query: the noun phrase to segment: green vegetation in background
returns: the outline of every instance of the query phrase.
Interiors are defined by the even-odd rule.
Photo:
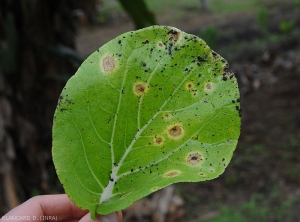
[[[145,0],[150,9],[151,10],[156,12],[157,13],[162,13],[166,11],[166,9],[171,9],[190,8],[195,8],[195,7],[200,9],[200,1],[198,0],[187,0],[189,1],[183,0],[175,0],[177,1],[171,0],[163,0],[165,1],[157,0]]]
[[[120,4],[125,4],[121,2],[126,2],[127,6],[124,7],[132,18],[133,18],[137,27],[139,26],[138,23],[149,23],[155,24],[154,15],[162,14],[172,11],[172,18],[177,20],[183,17],[183,13],[187,13],[186,8],[189,14],[201,15],[201,5],[199,0],[188,0],[190,1],[182,0],[163,0],[165,1],[157,0],[145,0],[138,3],[147,5],[148,11],[140,10],[141,6],[137,6],[130,1],[126,0],[118,0],[116,5],[114,11],[124,10]],[[274,2],[273,0],[228,0],[224,1],[216,0],[209,0],[208,5],[209,11],[215,13],[227,13],[243,11],[248,10],[258,10],[258,22],[264,31],[264,33],[267,33],[268,19],[268,15],[269,13],[267,9],[262,6]],[[300,7],[300,0],[287,0],[284,2],[293,2],[295,5]],[[108,5],[111,3],[107,0],[103,0],[105,4]],[[148,25],[143,25],[143,27],[150,26]],[[279,2],[284,0],[278,0]],[[139,10],[135,9],[139,8]],[[133,14],[135,17],[134,19]]]
[[[209,222],[244,222],[263,221],[267,222],[268,221],[295,221],[291,213],[291,209],[299,207],[300,201],[296,198],[294,198],[280,202],[279,191],[274,189],[270,196],[266,197],[261,194],[253,194],[248,202],[243,203],[238,207],[230,207],[222,205],[220,207],[219,205],[220,215],[208,221]]]
[[[286,34],[291,32],[294,27],[295,23],[295,20],[290,20],[292,21],[282,21],[279,26],[279,27],[281,31],[282,32]]]
[[[224,1],[216,0],[211,0],[210,3],[210,8],[213,12],[224,13],[228,13],[237,11],[241,11],[246,10],[251,8],[255,8],[256,6],[257,1],[255,0],[228,0]]]
[[[106,21],[106,15],[110,13],[122,11],[122,10],[126,11],[133,21],[136,29],[140,29],[143,28],[157,24],[154,13],[148,9],[148,7],[145,1],[143,0],[139,0],[134,2],[134,3],[130,0],[124,0],[112,1],[104,0],[103,2],[103,6],[101,6],[98,10],[98,22],[102,23]]]
[[[300,0],[294,0],[295,5],[298,7],[300,7]]]
[[[269,31],[268,32],[269,27],[269,11],[268,9],[264,7],[260,7],[258,10],[257,15],[257,19],[258,23],[262,30],[266,38],[267,35],[268,37]]]
[[[257,2],[256,0],[241,0],[243,1],[235,0],[229,0],[225,1],[215,0],[209,0],[208,3],[209,10],[213,12],[225,13],[244,10],[255,7]],[[145,0],[148,4],[150,9],[158,13],[165,12],[166,8],[171,9],[194,8],[199,9],[199,14],[201,8],[200,1],[198,0],[188,0],[190,1],[182,0],[176,0],[178,1],[171,0],[167,0],[163,1],[159,0]]]
[[[119,1],[123,7],[127,12],[130,16],[134,22],[136,30],[137,29],[139,29],[154,25],[156,24],[156,22],[154,14],[150,11],[149,11],[147,6],[145,2],[143,0],[135,1],[133,4],[131,0],[119,0]]]
[[[215,49],[216,47],[219,34],[219,33],[215,26],[209,26],[205,28],[204,27],[200,33],[199,37],[203,39],[212,49]]]
[[[208,222],[244,222],[245,220],[245,219],[241,213],[237,211],[232,208],[224,206],[222,206],[220,210],[221,211],[219,216],[217,216],[217,217],[207,221]]]
[[[216,0],[208,0],[208,5],[209,9],[213,12],[224,13],[247,10],[248,9],[254,9],[262,5],[275,2],[274,0],[228,0],[224,1]],[[199,0],[175,0],[177,1],[171,0],[163,0],[165,1],[157,0],[145,0],[151,10],[152,10],[159,13],[161,12],[165,12],[167,7],[167,9],[171,9],[190,8],[192,7],[201,9],[200,2]],[[296,5],[300,7],[300,0],[277,0],[278,3],[279,2],[281,1],[286,2],[292,2]]]
[[[294,41],[294,40],[299,38],[300,32],[297,28],[293,28],[289,34],[288,32],[288,35],[280,33],[272,34],[272,33],[267,36],[267,38],[263,37],[259,37],[252,39],[254,40],[246,41],[244,40],[234,41],[230,44],[226,45],[226,48],[221,45],[218,46],[218,51],[227,58],[228,61],[231,61],[237,59],[237,57],[241,56],[245,53],[250,53],[248,52],[254,53],[255,50],[258,53],[264,53],[267,48],[270,47],[270,44],[275,44],[279,42],[283,42]],[[232,53],[232,52],[236,52],[237,53]]]
[[[108,21],[108,15],[110,15],[114,13],[118,13],[122,11],[123,11],[122,7],[119,2],[115,1],[108,0],[104,0],[102,1],[103,5],[101,7],[97,8],[98,18],[98,22],[100,23],[104,23]]]

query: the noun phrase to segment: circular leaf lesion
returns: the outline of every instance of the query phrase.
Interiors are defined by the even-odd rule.
[[[162,114],[162,119],[166,120],[167,121],[171,119],[172,118],[172,114],[168,112]]]
[[[201,164],[203,159],[202,155],[198,152],[192,152],[190,153],[185,157],[185,161],[188,165],[193,166]]]
[[[114,57],[110,55],[108,55],[104,57],[101,62],[101,66],[105,73],[113,71],[116,69],[116,61]]]
[[[214,83],[210,82],[208,82],[204,84],[204,91],[207,92],[212,92],[214,89],[215,88]]]
[[[164,141],[164,138],[161,136],[159,135],[157,135],[153,138],[154,144],[159,146],[163,145]]]
[[[140,96],[141,96],[148,92],[148,87],[146,83],[142,82],[136,82],[133,87],[133,91],[135,95]]]
[[[173,139],[177,139],[181,138],[184,134],[184,130],[182,125],[180,124],[172,124],[172,125],[168,127],[167,132],[168,136]]]
[[[194,83],[192,82],[187,82],[185,86],[187,90],[193,90],[194,88]]]

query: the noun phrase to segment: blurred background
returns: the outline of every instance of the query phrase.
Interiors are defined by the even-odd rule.
[[[0,0],[0,216],[19,204],[36,195],[62,193],[63,189],[57,178],[51,156],[51,130],[54,111],[62,88],[87,56],[110,40],[125,32],[149,26],[154,24],[174,26],[186,32],[202,37],[213,50],[222,55],[230,63],[230,71],[235,73],[239,83],[242,101],[242,131],[238,146],[231,162],[223,175],[214,180],[198,183],[179,183],[157,192],[135,203],[123,212],[126,221],[184,222],[269,221],[300,221],[300,17],[300,0],[152,0]]]

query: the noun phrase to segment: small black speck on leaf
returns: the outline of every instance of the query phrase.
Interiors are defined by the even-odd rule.
[[[168,51],[169,55],[172,55],[172,50],[173,44],[171,42],[169,45]]]
[[[172,34],[176,35],[177,33],[177,31],[172,29],[170,30],[169,30],[167,34]]]
[[[199,56],[197,58],[199,62],[203,62],[206,61],[203,57]]]
[[[212,55],[215,57],[219,56],[218,55],[216,52],[212,51]]]
[[[223,57],[221,60],[222,63],[227,63],[227,62]]]

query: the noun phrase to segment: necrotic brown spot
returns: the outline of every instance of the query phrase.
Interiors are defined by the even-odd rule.
[[[174,43],[176,43],[178,41],[180,34],[180,32],[172,29],[168,32],[169,36],[169,40],[173,42]]]
[[[169,127],[167,133],[168,131],[168,135],[172,138],[180,138],[183,134],[183,130],[182,126],[181,126],[177,124],[176,124],[174,125],[173,125]]]
[[[188,82],[187,84],[186,82],[186,89],[188,90],[192,90],[194,88],[194,84],[192,82]]]
[[[234,73],[230,72],[226,72],[221,75],[223,75],[222,80],[226,81],[227,79],[231,79],[234,75]]]
[[[134,93],[139,96],[143,95],[144,94],[148,91],[148,88],[146,84],[142,82],[137,82],[139,83],[135,83],[134,88]]]
[[[188,154],[186,158],[186,162],[190,165],[199,165],[197,164],[201,163],[202,159],[202,157],[198,152],[194,152],[189,154]]]
[[[113,70],[115,68],[116,64],[115,59],[111,56],[107,55],[109,56],[106,56],[103,60],[102,64],[104,71],[108,72]]]
[[[145,89],[144,85],[140,84],[137,84],[135,87],[136,92],[139,93],[144,93]]]
[[[159,136],[155,136],[154,139],[155,144],[158,145],[162,145],[164,140],[163,137]]]
[[[213,83],[207,82],[204,87],[204,90],[208,92],[213,90],[214,86],[213,88]]]
[[[170,113],[164,113],[163,115],[163,119],[168,120],[172,117],[172,114]]]
[[[166,177],[175,177],[179,175],[180,173],[180,171],[178,170],[171,170],[167,172],[163,175]]]
[[[157,43],[159,47],[164,47],[164,45],[162,41],[160,41]]]

